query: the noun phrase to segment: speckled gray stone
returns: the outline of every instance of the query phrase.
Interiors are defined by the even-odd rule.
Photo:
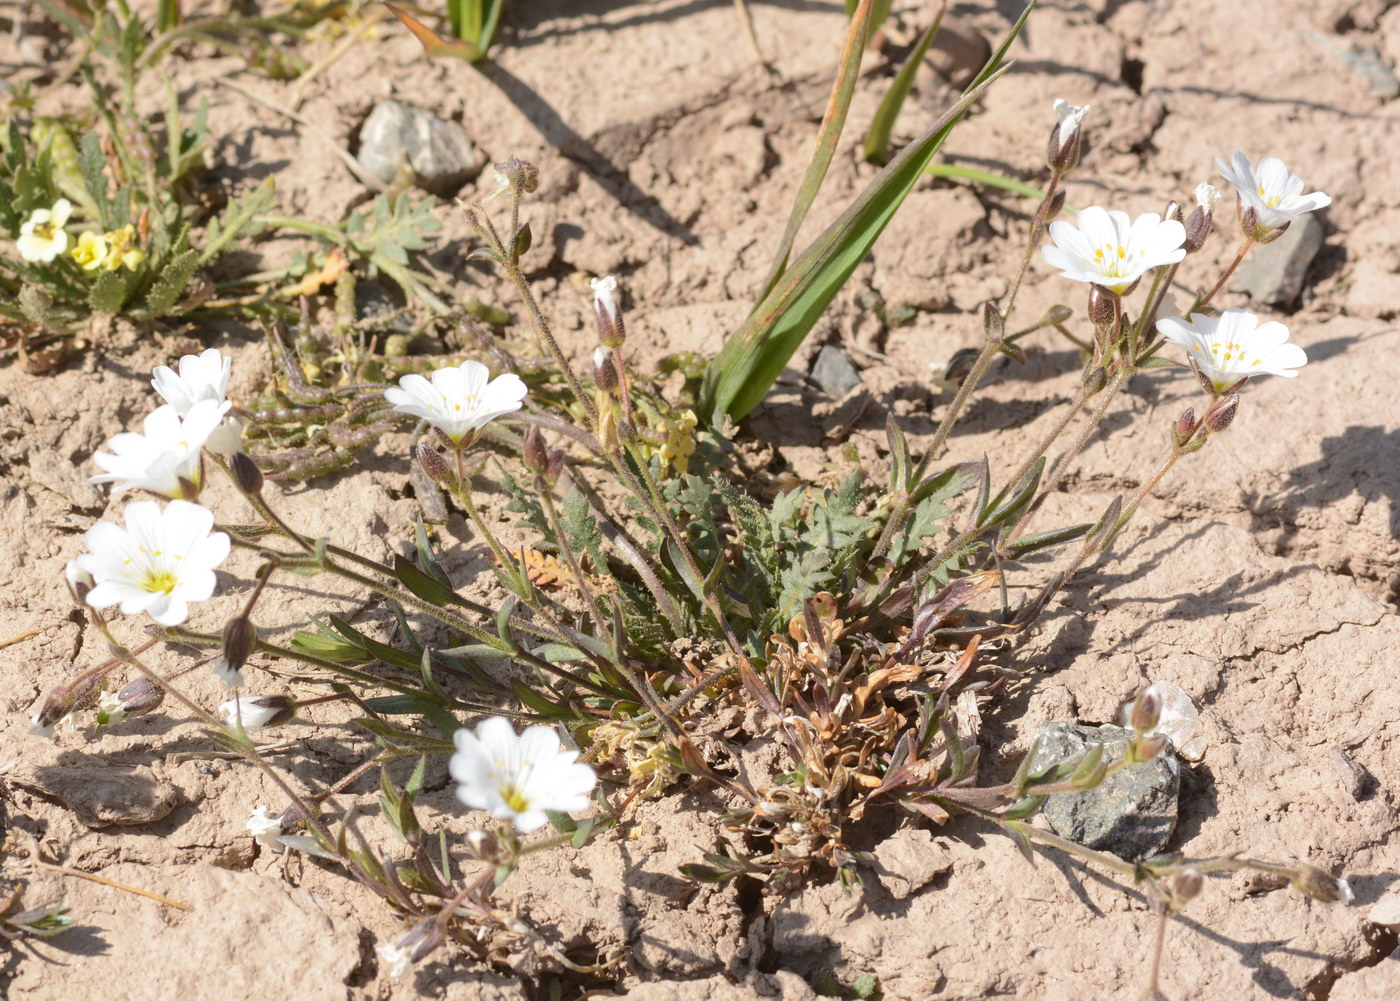
[[[839,399],[860,383],[860,376],[845,354],[830,344],[822,347],[815,360],[810,373],[812,379],[827,395],[834,399]]]
[[[1275,241],[1255,248],[1236,274],[1234,287],[1259,302],[1271,304],[1289,303],[1297,299],[1303,288],[1308,268],[1323,244],[1323,227],[1314,213],[1308,213],[1294,220],[1284,234]]]
[[[483,168],[486,158],[480,153],[459,124],[439,118],[421,109],[393,100],[385,100],[375,106],[361,128],[358,161],[364,169],[384,183],[392,181],[401,164],[406,163],[413,169],[418,187],[448,197]]]
[[[1057,833],[1086,847],[1111,853],[1130,861],[1142,860],[1162,851],[1176,825],[1180,766],[1170,750],[1151,761],[1129,766],[1106,778],[1098,788],[1080,793],[1051,795],[1041,811]],[[1038,742],[1031,770],[1036,771],[1064,760],[1080,757],[1094,743],[1103,743],[1106,762],[1119,761],[1127,749],[1129,730],[1114,725],[1086,726],[1060,722],[1043,723],[1037,732]]]

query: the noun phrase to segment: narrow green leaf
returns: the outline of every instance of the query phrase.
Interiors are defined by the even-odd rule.
[[[890,162],[851,205],[796,259],[707,367],[699,407],[706,421],[718,425],[725,415],[738,421],[757,405],[860,261],[864,258],[956,124],[1003,71],[1000,60],[1026,20],[1031,3],[975,81],[952,108]]]
[[[867,161],[875,163],[883,163],[887,157],[893,127],[912,87],[917,71],[938,31],[947,9],[947,0],[943,0],[935,19],[922,35],[892,82],[873,118],[865,143],[864,154]]]
[[[153,318],[168,314],[174,307],[187,286],[199,262],[199,257],[194,250],[185,250],[171,260],[151,287],[145,299],[144,308]]]
[[[859,5],[853,9],[851,22],[837,74],[812,157],[805,172],[791,213],[777,250],[772,268],[764,284],[762,298],[770,292],[786,270],[797,234],[820,188],[835,152],[848,112],[870,29],[872,0],[859,0]]]

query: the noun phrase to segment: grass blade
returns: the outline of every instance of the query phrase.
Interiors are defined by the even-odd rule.
[[[897,74],[875,113],[865,143],[864,154],[867,161],[882,164],[887,159],[891,134],[894,125],[912,87],[917,71],[938,31],[947,9],[947,0],[943,0],[935,19],[921,36],[906,61]]]
[[[839,141],[849,109],[868,37],[873,0],[860,0],[859,7],[854,10],[836,78],[811,159],[804,174],[793,208],[759,299],[760,303],[772,290],[786,271],[796,237],[825,177]]]
[[[741,419],[763,398],[783,368],[860,261],[865,257],[903,200],[919,180],[930,161],[964,114],[1006,68],[1000,64],[1034,5],[1032,1],[959,101],[922,135],[902,150],[876,177],[839,218],[802,253],[708,365],[699,402],[705,419],[716,424],[726,415],[735,420]]]

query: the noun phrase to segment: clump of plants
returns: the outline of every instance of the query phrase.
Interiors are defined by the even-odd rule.
[[[231,361],[212,349],[153,373],[162,406],[95,456],[99,481],[152,495],[91,530],[68,572],[75,599],[107,641],[111,658],[61,681],[34,716],[37,733],[92,709],[104,727],[175,701],[217,742],[266,774],[285,799],[250,806],[249,832],[267,851],[305,851],[359,880],[403,916],[404,937],[378,948],[385,969],[401,976],[452,940],[480,961],[511,968],[528,949],[537,968],[596,978],[617,955],[570,956],[500,906],[495,892],[527,854],[590,840],[682,782],[716,788],[734,850],[698,858],[683,871],[693,880],[760,879],[773,894],[826,874],[857,884],[866,861],[852,835],[876,811],[942,826],[967,813],[996,825],[1030,857],[1050,847],[1106,869],[1146,894],[1163,922],[1186,907],[1213,874],[1247,868],[1283,876],[1314,899],[1349,900],[1348,884],[1308,864],[1167,855],[1133,863],[1075,844],[1032,821],[1048,799],[1095,789],[1110,775],[1172,752],[1155,695],[1136,699],[1125,754],[1110,761],[1101,749],[1048,765],[1031,753],[1010,777],[987,769],[972,719],[1019,670],[1018,643],[1072,576],[1090,572],[1163,477],[1228,430],[1256,376],[1294,376],[1307,359],[1282,327],[1215,301],[1250,247],[1277,238],[1296,216],[1327,204],[1276,160],[1236,156],[1220,170],[1236,191],[1242,246],[1231,268],[1204,283],[1181,318],[1161,314],[1168,290],[1212,234],[1219,191],[1202,183],[1188,212],[1173,201],[1160,213],[1090,207],[1063,221],[1064,178],[1078,167],[1088,109],[1059,102],[1048,146],[1049,183],[1028,227],[1018,272],[979,315],[984,336],[929,442],[917,453],[893,417],[887,421],[889,464],[883,475],[753,497],[735,475],[735,429],[874,239],[958,114],[893,159],[854,206],[788,265],[788,240],[755,312],[685,398],[666,399],[630,361],[622,287],[607,275],[593,280],[597,344],[588,373],[572,367],[524,270],[536,168],[513,157],[497,166],[505,200],[462,205],[479,242],[471,257],[495,266],[514,290],[544,368],[518,373],[502,349],[322,395],[297,382],[295,404],[362,445],[395,426],[416,436],[404,466],[467,518],[496,578],[490,603],[462,593],[421,521],[386,563],[298,529],[297,496],[279,497],[265,482],[282,460],[248,446],[249,413],[226,399]],[[1080,390],[1018,468],[943,463],[945,445],[1000,355],[1020,358],[1022,337],[1046,326],[1061,328],[1083,348]],[[1044,524],[1043,500],[1062,487],[1134,374],[1188,366],[1202,395],[1163,429],[1164,445],[1133,494],[1114,499],[1091,524]],[[259,748],[259,735],[332,701],[352,704],[377,751],[323,790],[299,792]],[[282,642],[262,618],[268,583],[333,578],[378,596],[397,627],[394,641],[307,604],[312,627]],[[458,842],[416,810],[429,756],[448,756],[459,799],[483,824]],[[144,657],[157,642],[204,650],[231,698],[207,707]],[[1017,294],[1037,255],[1085,294],[1081,314],[1064,307],[1017,330]],[[253,589],[230,619],[200,624],[200,610],[233,548],[254,558]],[[376,771],[394,846],[365,841],[336,796]],[[212,473],[226,475],[257,519],[234,523],[200,503]],[[741,757],[755,740],[778,744],[782,762],[771,782],[749,782]],[[504,489],[525,545],[512,545],[483,510],[485,485]],[[324,683],[325,694],[301,700],[279,690],[278,668]],[[299,363],[286,351],[284,377],[292,388]],[[970,95],[994,80],[999,52]],[[108,610],[152,620],[147,632]],[[1032,553],[1056,560],[1048,574]]]

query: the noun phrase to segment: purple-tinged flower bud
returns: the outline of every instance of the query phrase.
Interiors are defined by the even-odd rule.
[[[439,452],[426,442],[421,441],[415,446],[414,455],[420,466],[429,479],[437,483],[441,483],[450,479],[452,475],[451,471],[444,457]]]
[[[1353,904],[1355,898],[1347,880],[1334,877],[1319,867],[1303,862],[1296,869],[1291,881],[1294,888],[1308,897],[1327,903]]]
[[[1175,423],[1172,431],[1174,443],[1179,447],[1187,442],[1194,435],[1200,424],[1195,414],[1194,408],[1188,407],[1180,416]]]
[[[228,687],[235,688],[242,687],[244,683],[241,671],[247,660],[255,648],[258,641],[257,630],[246,615],[240,615],[228,621],[223,632],[223,645],[221,654],[213,663],[214,670]]]
[[[395,944],[377,946],[376,951],[386,968],[385,972],[392,979],[402,978],[442,944],[445,934],[442,922],[433,917],[421,921]]]
[[[1045,204],[1042,221],[1047,223],[1057,217],[1062,210],[1066,200],[1066,192],[1062,187],[1053,193]]]
[[[1203,246],[1211,230],[1213,218],[1213,209],[1220,196],[1219,191],[1212,185],[1203,182],[1196,187],[1195,194],[1197,204],[1188,218],[1185,226],[1186,232],[1184,246],[1188,253],[1196,253]]]
[[[499,841],[495,834],[481,829],[472,829],[466,833],[465,838],[469,851],[480,860],[488,862],[495,862],[500,854],[500,846]]]
[[[1087,312],[1090,322],[1097,327],[1105,327],[1112,323],[1117,313],[1119,297],[1111,291],[1098,285],[1091,285],[1089,293]]]
[[[1096,367],[1085,372],[1083,379],[1083,384],[1088,390],[1090,395],[1094,395],[1100,391],[1106,386],[1107,380],[1106,370],[1101,367]]]
[[[1047,164],[1052,171],[1058,174],[1067,173],[1078,164],[1082,151],[1083,133],[1080,127],[1091,106],[1075,107],[1062,100],[1056,100],[1053,107],[1059,119],[1050,136],[1047,148]]]
[[[553,450],[549,455],[547,465],[543,475],[547,483],[551,485],[557,481],[562,471],[565,458],[564,450]]]
[[[971,372],[979,352],[974,348],[962,348],[955,352],[947,364],[943,377],[946,382],[956,386],[961,386]]]
[[[1204,421],[1209,430],[1214,433],[1222,432],[1228,429],[1237,414],[1240,402],[1240,397],[1236,392],[1216,402],[1206,413]]]
[[[240,698],[222,703],[216,713],[230,726],[241,726],[245,733],[253,733],[266,727],[285,724],[295,718],[297,711],[297,702],[289,696],[257,696]]]
[[[1047,324],[1056,324],[1063,323],[1068,320],[1073,316],[1073,312],[1071,308],[1062,304],[1058,304],[1049,308],[1046,313],[1043,322]]]
[[[112,725],[132,717],[146,714],[158,708],[164,701],[165,691],[159,684],[145,676],[128,683],[114,694],[105,694],[99,707],[98,720],[99,725]]]
[[[1173,199],[1168,201],[1164,209],[1162,216],[1162,221],[1180,221],[1182,217],[1182,209],[1180,203]]]
[[[523,441],[522,455],[526,468],[538,475],[544,474],[548,467],[548,451],[541,433],[537,426],[531,425],[524,434]]]
[[[600,391],[610,394],[617,390],[619,383],[618,373],[610,351],[602,347],[595,349],[593,359],[595,384]]]
[[[231,476],[237,488],[246,495],[256,495],[262,490],[264,483],[264,475],[253,460],[243,452],[235,452],[229,459],[229,467]]]
[[[1130,718],[1130,724],[1135,733],[1140,736],[1152,732],[1158,724],[1160,717],[1160,702],[1155,693],[1146,689],[1137,696],[1132,708]]]
[[[79,567],[77,559],[68,562],[65,568],[65,577],[70,591],[79,607],[84,606],[87,594],[95,585],[95,580],[91,573]]]
[[[611,275],[601,278],[592,280],[591,284],[594,294],[594,309],[598,327],[600,344],[608,348],[619,348],[625,340],[625,327],[620,307],[617,301],[617,279]]]
[[[57,686],[50,691],[40,709],[32,719],[28,731],[32,734],[52,739],[54,726],[74,712],[87,708],[96,700],[99,686],[113,665],[109,664],[102,667],[90,669],[68,683]]]

